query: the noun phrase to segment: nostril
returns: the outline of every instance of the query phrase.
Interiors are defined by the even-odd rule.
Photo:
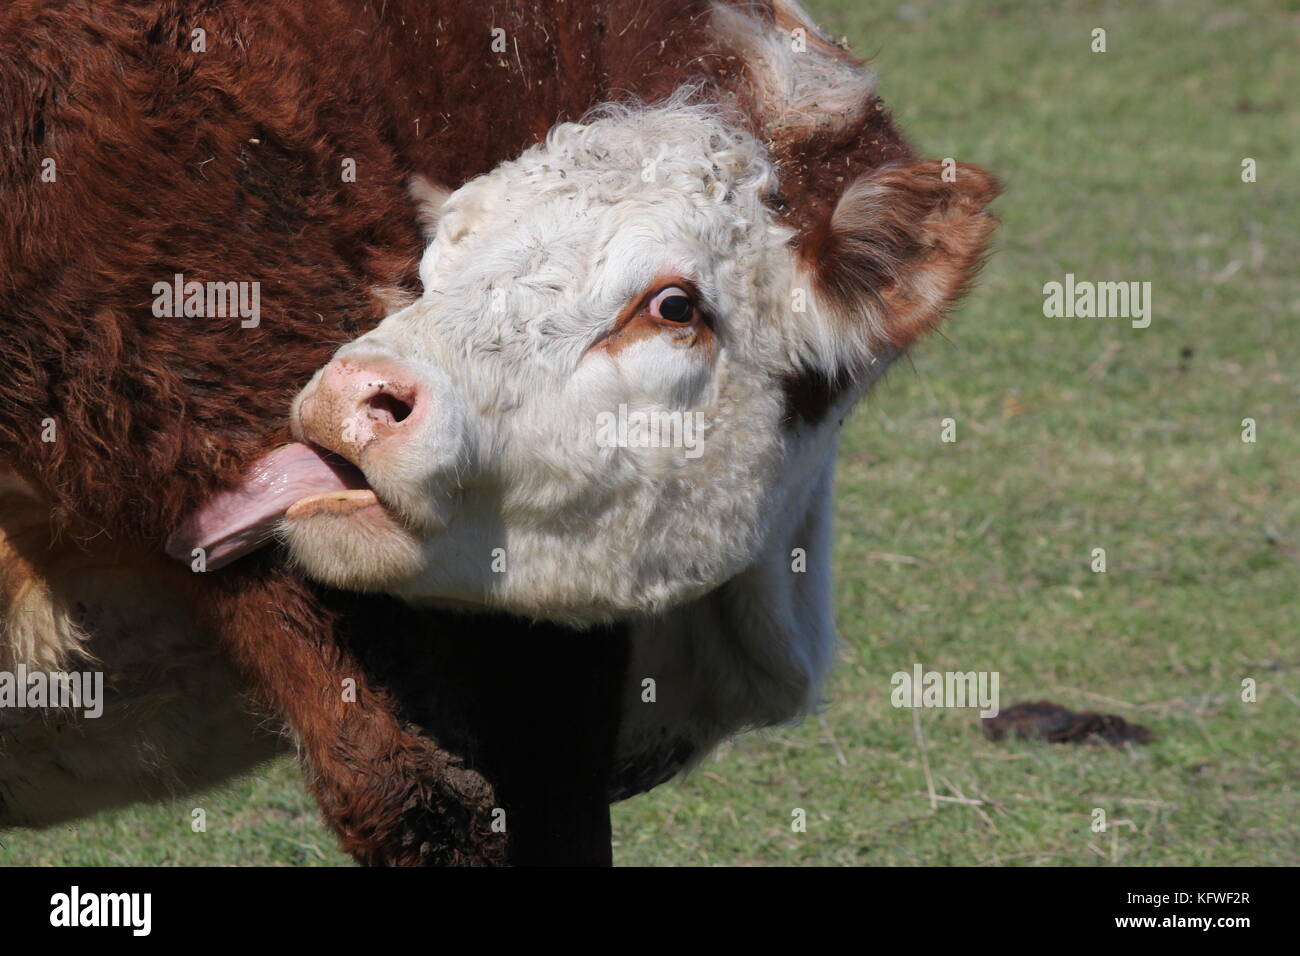
[[[382,421],[389,420],[395,424],[400,423],[410,416],[413,410],[413,405],[400,399],[389,393],[380,391],[374,394],[367,401],[367,409],[371,417]]]

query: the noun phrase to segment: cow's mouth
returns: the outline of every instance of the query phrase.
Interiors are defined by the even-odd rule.
[[[371,488],[362,488],[318,493],[306,496],[296,501],[285,511],[285,518],[292,519],[319,514],[323,512],[345,516],[379,504],[378,497]]]
[[[205,569],[217,569],[271,542],[282,519],[294,521],[337,518],[360,520],[395,529],[398,524],[367,482],[362,470],[339,456],[311,444],[295,443],[280,447],[259,460],[244,483],[237,488],[222,491],[186,520],[182,528],[170,537],[166,545],[167,554],[188,564],[199,558],[196,549],[201,549]]]

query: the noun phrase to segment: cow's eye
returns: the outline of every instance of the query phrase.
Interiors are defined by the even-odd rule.
[[[656,318],[675,324],[688,324],[694,319],[696,310],[694,301],[690,293],[680,287],[672,286],[657,293],[650,304],[650,314]]]

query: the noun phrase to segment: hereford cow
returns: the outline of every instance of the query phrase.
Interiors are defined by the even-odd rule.
[[[820,33],[793,2],[502,0],[484,5],[333,0],[304,11],[291,2],[140,0],[112,5],[15,0],[0,16],[0,461],[0,595],[3,666],[106,673],[105,712],[0,710],[0,825],[43,825],[115,804],[208,786],[274,753],[285,722],[327,819],[363,863],[608,861],[608,799],[642,791],[678,773],[728,734],[789,719],[816,703],[834,648],[829,519],[837,432],[847,411],[906,346],[936,324],[977,273],[992,227],[993,178],[971,165],[920,161],[892,125],[867,66]]]

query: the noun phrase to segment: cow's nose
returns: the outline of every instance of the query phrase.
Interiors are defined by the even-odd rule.
[[[304,439],[339,454],[359,464],[362,451],[374,443],[397,442],[412,429],[423,408],[421,389],[412,373],[396,363],[381,359],[352,360],[336,359],[326,366],[317,382],[303,395],[298,408],[298,425]]]

